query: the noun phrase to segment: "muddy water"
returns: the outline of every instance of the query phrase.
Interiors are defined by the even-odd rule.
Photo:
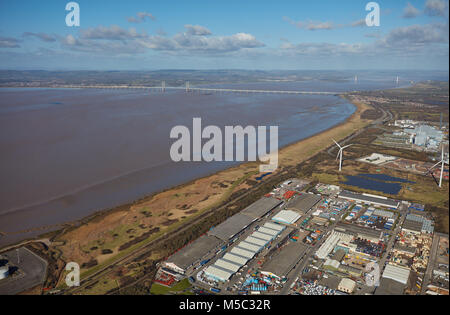
[[[246,95],[228,94],[187,95],[183,92],[153,93],[138,91],[106,90],[0,89],[0,96],[0,231],[12,233],[54,225],[82,218],[95,212],[129,202],[150,194],[229,167],[234,163],[216,162],[212,163],[198,162],[173,163],[168,152],[173,141],[169,138],[170,130],[177,125],[184,125],[191,128],[193,117],[201,117],[203,125],[216,125],[222,128],[227,125],[279,126],[279,144],[283,146],[318,133],[342,122],[354,112],[354,106],[335,96]],[[0,237],[0,246],[43,232],[37,231]]]

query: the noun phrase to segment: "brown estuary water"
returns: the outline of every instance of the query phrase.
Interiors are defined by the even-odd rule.
[[[321,132],[346,120],[355,110],[354,106],[338,96],[309,95],[227,94],[187,94],[182,91],[171,91],[164,94],[133,90],[63,89],[0,89],[0,202],[0,231],[8,234],[0,237],[0,246],[43,233],[37,229],[83,218],[98,211],[127,203],[151,194],[227,168],[234,164],[229,162],[193,162],[173,163],[170,158],[170,147],[173,142],[169,137],[171,129],[177,125],[192,126],[193,117],[202,117],[202,125],[231,126],[279,126],[279,143],[281,147]],[[312,82],[252,84],[225,86],[235,88],[286,90],[315,90],[343,92],[356,89],[352,83]],[[358,89],[369,89],[393,87],[393,82],[375,83],[360,83]],[[36,231],[24,233],[16,233],[31,229]]]

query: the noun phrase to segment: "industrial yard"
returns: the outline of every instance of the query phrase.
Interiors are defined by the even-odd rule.
[[[294,182],[290,180],[282,183],[270,193],[208,232],[197,240],[178,251],[160,264],[159,274],[164,274],[175,282],[188,277],[194,290],[219,294],[287,294],[316,295],[381,294],[385,293],[402,294],[417,294],[421,291],[427,266],[434,261],[430,254],[434,231],[434,222],[421,205],[369,194],[361,194],[342,189],[338,186],[319,184],[309,189],[316,193],[286,187]],[[448,239],[440,242],[441,263],[437,265],[433,275],[440,275],[440,280],[430,279],[435,283],[447,280],[448,287],[448,256]],[[447,263],[442,259],[442,255],[447,257]],[[370,283],[370,277],[374,278],[375,283]],[[326,194],[318,194],[319,189]],[[373,275],[375,265],[377,269]]]

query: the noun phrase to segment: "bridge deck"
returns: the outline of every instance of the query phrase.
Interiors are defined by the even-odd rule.
[[[170,90],[184,90],[187,92],[192,92],[196,91],[203,92],[219,92],[242,93],[254,93],[277,94],[287,94],[300,95],[304,94],[311,95],[337,95],[342,93],[336,92],[312,91],[279,90],[259,90],[237,89],[206,88],[192,87],[187,88],[183,87],[165,87],[163,86],[159,87],[137,86],[64,86],[64,88],[68,88],[81,89],[85,88],[96,89],[132,89],[155,90],[161,91]]]

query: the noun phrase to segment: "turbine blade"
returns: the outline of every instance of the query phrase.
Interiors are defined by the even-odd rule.
[[[347,148],[351,146],[353,146],[353,144],[352,144],[342,147],[342,150]]]
[[[333,139],[332,139],[339,148],[341,148],[341,147],[338,142],[337,142]]]
[[[434,175],[434,174],[432,171],[431,174],[433,178],[437,185],[438,186],[439,186],[439,182],[438,181]]]
[[[429,169],[430,171],[436,167],[437,166],[441,164],[443,162],[441,161],[440,161],[434,165]]]

